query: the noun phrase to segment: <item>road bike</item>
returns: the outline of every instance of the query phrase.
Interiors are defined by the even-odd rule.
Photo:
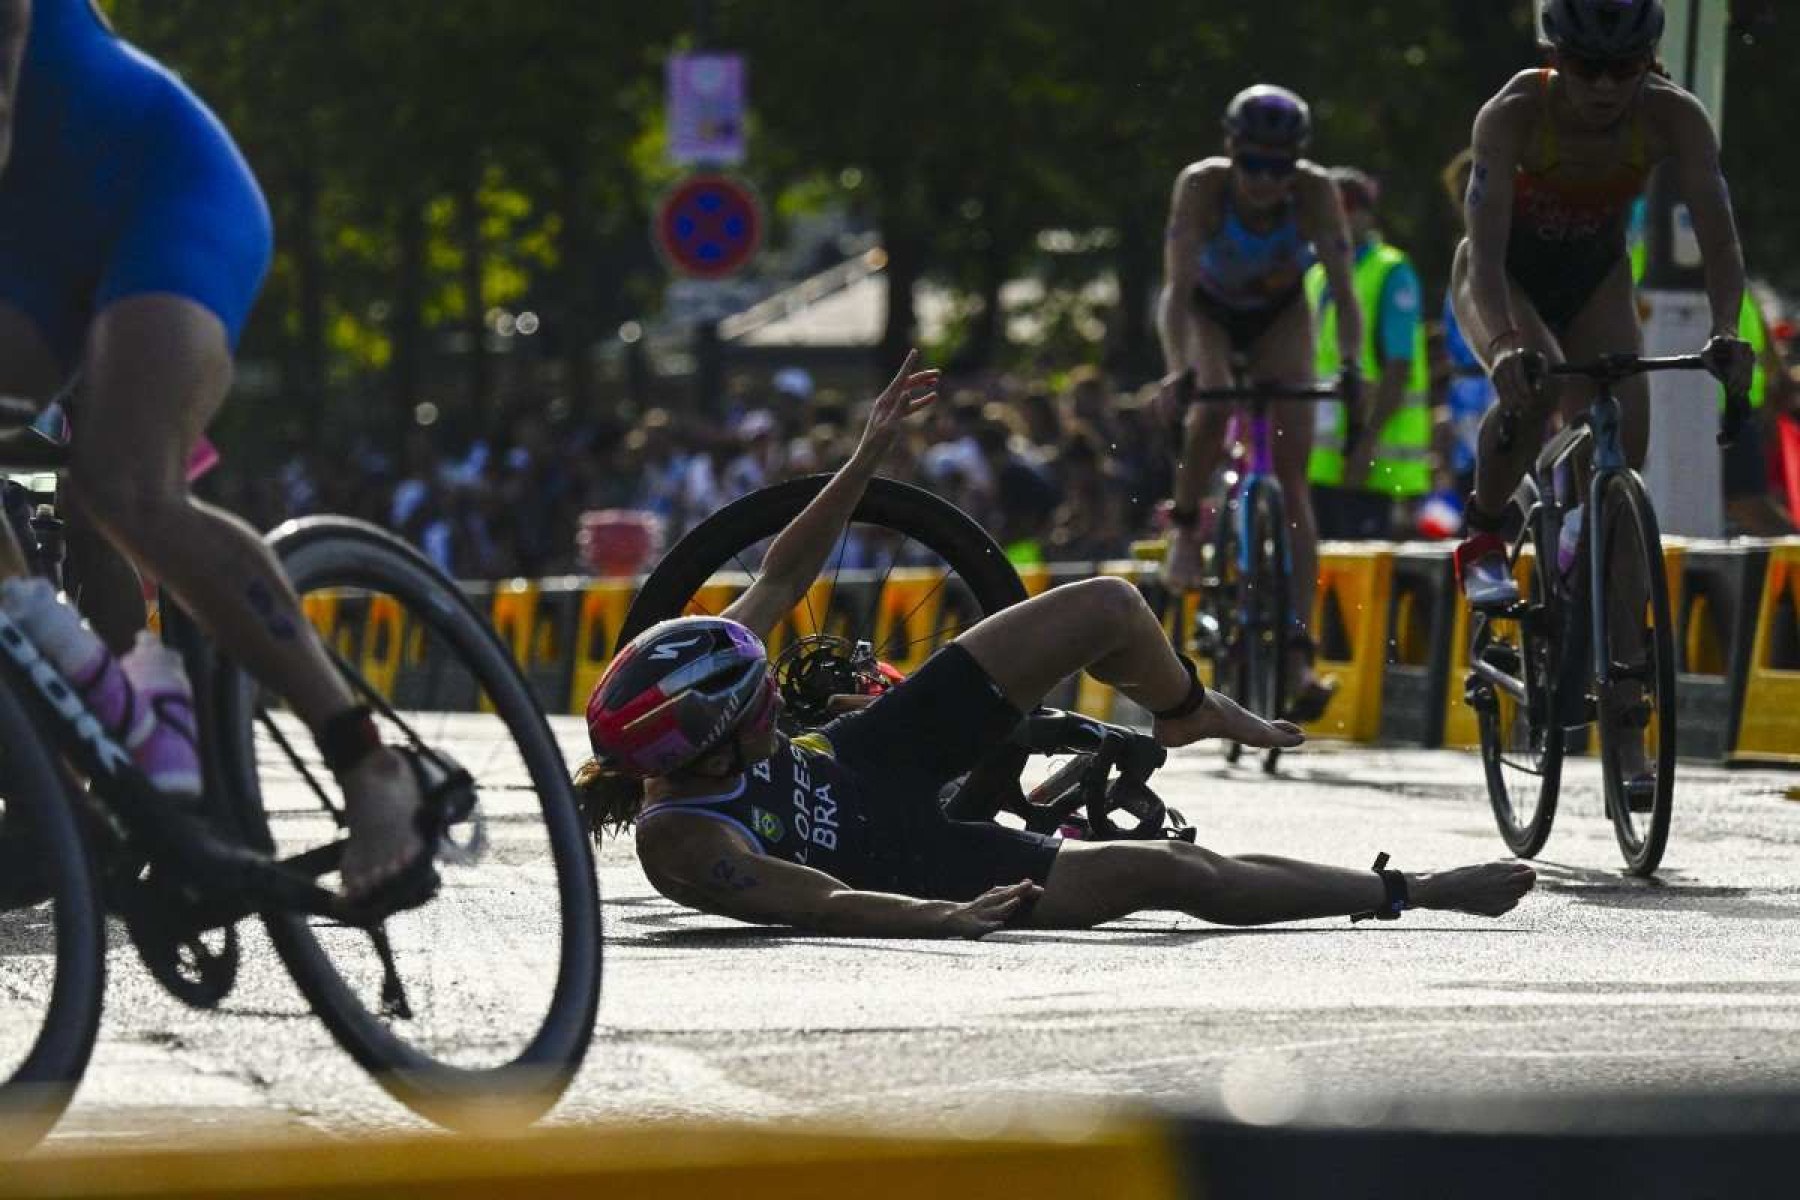
[[[0,1141],[10,1150],[44,1135],[71,1099],[95,1043],[107,962],[106,914],[116,915],[146,968],[171,995],[197,1009],[217,1008],[232,993],[254,933],[239,933],[246,919],[259,916],[274,950],[313,1010],[350,1055],[400,1101],[441,1123],[534,1118],[556,1101],[588,1048],[598,1001],[601,935],[594,861],[562,755],[520,670],[467,597],[416,550],[381,529],[340,517],[289,521],[267,539],[350,686],[377,713],[384,741],[412,759],[427,794],[421,828],[438,840],[442,887],[430,903],[397,915],[355,910],[331,886],[344,849],[344,807],[304,725],[214,646],[167,596],[158,605],[162,638],[181,653],[194,689],[205,785],[197,802],[158,794],[120,743],[10,619],[0,612],[0,1042]],[[53,485],[69,459],[67,447],[22,425],[0,434],[7,517],[30,561],[61,586],[63,529]],[[6,419],[23,423],[30,413],[10,404]]]
[[[1202,575],[1193,628],[1177,645],[1211,661],[1215,679],[1249,710],[1270,719],[1289,717],[1295,699],[1288,666],[1296,652],[1311,657],[1316,647],[1291,603],[1292,562],[1288,500],[1275,473],[1270,406],[1277,402],[1338,400],[1341,393],[1335,385],[1296,387],[1248,383],[1240,370],[1233,387],[1197,389],[1189,372],[1177,396],[1177,404],[1220,403],[1238,407],[1227,430],[1228,459],[1212,480],[1206,505],[1213,522],[1202,530]],[[1270,747],[1262,752],[1263,770],[1273,773],[1282,752]],[[1238,762],[1244,749],[1240,743],[1225,744],[1227,761]]]
[[[1570,733],[1598,721],[1605,810],[1630,874],[1653,875],[1667,846],[1674,794],[1676,731],[1674,628],[1657,517],[1643,481],[1626,463],[1620,439],[1620,406],[1613,390],[1620,381],[1647,372],[1711,369],[1700,355],[1653,358],[1614,353],[1586,363],[1552,365],[1549,376],[1591,379],[1599,388],[1590,406],[1545,445],[1509,503],[1510,561],[1515,567],[1530,549],[1530,578],[1517,601],[1472,612],[1470,667],[1464,694],[1476,715],[1488,795],[1502,837],[1515,855],[1532,858],[1542,850],[1554,820]],[[1730,396],[1723,410],[1720,442],[1729,442],[1748,414],[1747,400]],[[1499,435],[1502,448],[1517,436],[1516,415],[1506,415]]]

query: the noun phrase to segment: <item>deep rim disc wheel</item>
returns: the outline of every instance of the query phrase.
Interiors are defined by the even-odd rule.
[[[934,650],[977,621],[1027,598],[1018,573],[994,539],[957,507],[920,488],[884,478],[872,479],[820,578],[770,639],[769,650],[780,671],[786,653],[802,639],[823,638],[833,654],[867,641],[876,658],[910,674]],[[696,525],[669,550],[644,582],[623,623],[617,644],[622,645],[657,621],[693,614],[718,614],[758,575],[766,546],[823,487],[831,476],[817,475],[780,483],[744,496]],[[818,697],[786,697],[792,712]]]

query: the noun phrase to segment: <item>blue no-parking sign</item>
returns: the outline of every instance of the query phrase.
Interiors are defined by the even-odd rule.
[[[728,277],[744,267],[753,257],[761,242],[763,225],[762,209],[753,191],[743,183],[726,175],[704,173],[691,176],[666,193],[656,213],[655,230],[657,245],[673,270],[690,278],[717,279]]]

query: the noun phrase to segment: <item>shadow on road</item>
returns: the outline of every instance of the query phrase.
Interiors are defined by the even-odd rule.
[[[1666,871],[1656,878],[1638,878],[1618,870],[1596,869],[1535,859],[1539,889],[1566,895],[1579,903],[1603,907],[1638,910],[1701,911],[1719,917],[1793,919],[1800,918],[1800,903],[1770,903],[1768,897],[1800,897],[1800,888],[1779,889],[1713,885],[1690,882],[1682,872]]]

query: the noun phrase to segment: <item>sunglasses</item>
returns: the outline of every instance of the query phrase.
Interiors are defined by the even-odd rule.
[[[1235,167],[1246,174],[1260,175],[1278,178],[1285,178],[1295,172],[1297,165],[1297,159],[1291,156],[1242,152],[1234,155],[1233,162]]]
[[[1594,82],[1604,76],[1620,82],[1627,82],[1641,75],[1649,66],[1649,60],[1643,57],[1623,58],[1595,58],[1582,56],[1564,55],[1558,58],[1559,65],[1581,79]]]

